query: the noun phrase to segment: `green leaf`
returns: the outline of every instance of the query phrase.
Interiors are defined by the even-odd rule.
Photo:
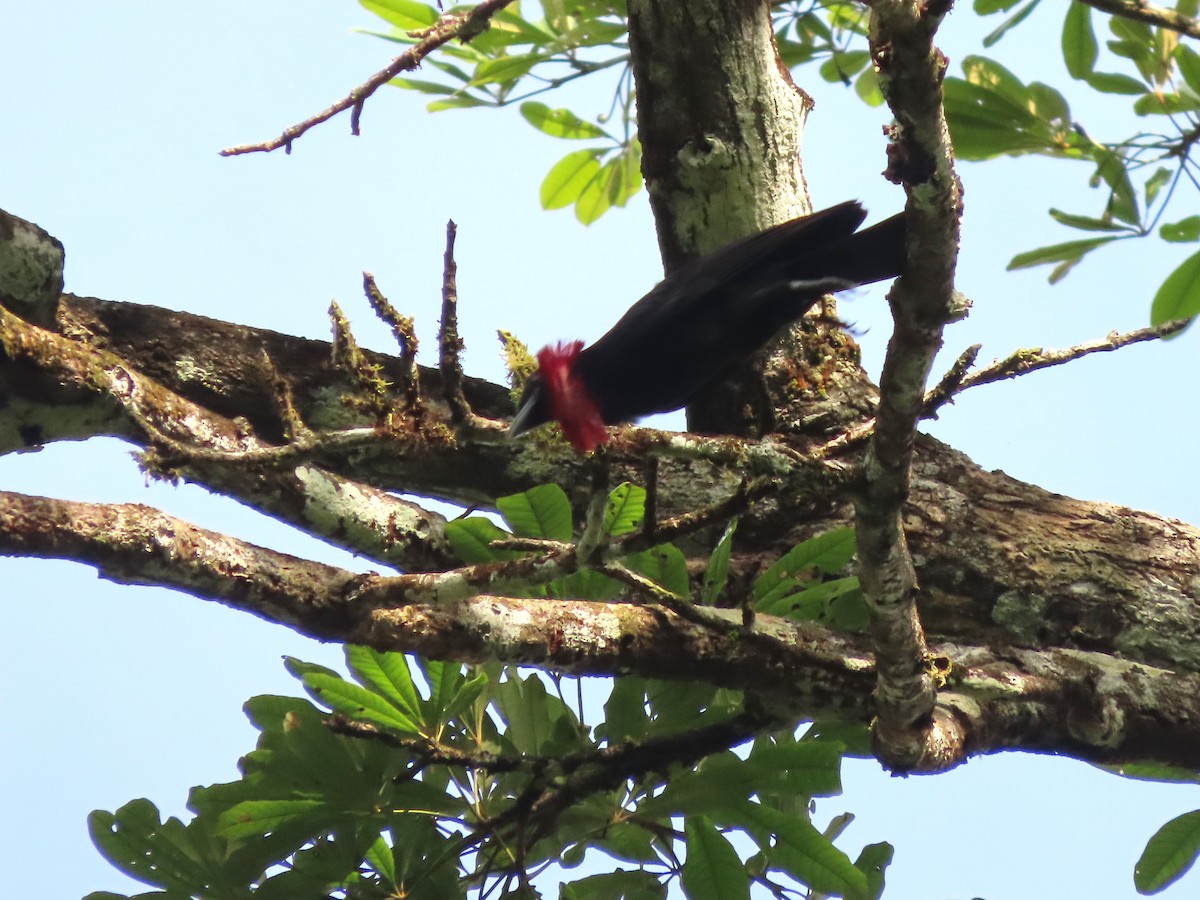
[[[436,719],[436,724],[440,725],[463,713],[479,696],[490,681],[485,671],[476,671],[468,678],[461,664],[422,659],[417,656],[418,663],[430,688],[430,697],[427,703],[429,715]]]
[[[1164,224],[1160,227],[1160,237],[1169,242],[1192,242],[1200,239],[1200,215],[1193,215],[1176,222]]]
[[[364,686],[372,689],[413,722],[421,721],[422,716],[420,698],[414,683],[407,659],[402,653],[377,651],[360,645],[345,645],[346,664],[352,675]]]
[[[666,889],[653,873],[642,870],[627,870],[619,869],[613,872],[594,875],[561,885],[559,900],[655,900],[666,897]]]
[[[732,539],[737,527],[737,519],[733,518],[727,525],[710,558],[706,568],[701,593],[700,602],[705,605],[714,604],[726,585],[728,574],[728,566],[732,548]]]
[[[1172,172],[1168,169],[1164,167],[1159,167],[1146,181],[1144,186],[1145,202],[1148,208],[1153,203],[1161,189],[1171,180]]]
[[[489,562],[514,558],[520,554],[515,551],[495,550],[490,546],[491,542],[511,539],[513,535],[500,528],[491,520],[477,516],[449,521],[445,529],[445,535],[456,555],[464,562],[469,564]]]
[[[1144,82],[1121,73],[1093,72],[1086,77],[1087,84],[1094,89],[1103,93],[1126,95],[1139,95],[1145,93],[1146,87]]]
[[[853,50],[844,52],[836,52],[819,67],[819,74],[825,80],[831,83],[841,82],[850,85],[850,78],[866,67],[870,60],[869,52],[865,50]]]
[[[1004,37],[1006,33],[1020,24],[1039,6],[1040,0],[1032,0],[1007,19],[998,27],[984,37],[982,44],[986,48],[991,47]]]
[[[686,859],[682,868],[682,887],[689,900],[739,900],[750,897],[750,877],[730,842],[705,817],[687,817],[685,821]]]
[[[629,482],[623,482],[610,493],[607,501],[603,523],[603,532],[612,536],[618,536],[634,532],[641,527],[644,517],[646,490]]]
[[[493,686],[493,701],[498,711],[508,724],[505,736],[519,752],[530,754],[548,754],[561,753],[574,748],[579,740],[572,740],[572,726],[577,724],[574,716],[561,699],[548,693],[542,679],[535,674],[524,678],[517,676],[515,670],[509,670],[509,680]]]
[[[1151,306],[1151,323],[1156,326],[1175,319],[1194,317],[1200,313],[1200,251],[1187,259],[1168,276],[1156,294]]]
[[[402,31],[412,31],[427,28],[435,24],[439,17],[438,13],[432,6],[412,0],[359,0],[361,6]]]
[[[1149,841],[1134,869],[1134,881],[1136,889],[1142,894],[1156,893],[1180,878],[1191,868],[1200,852],[1200,811],[1194,811],[1178,817],[1165,824]]]
[[[98,810],[88,815],[88,827],[92,841],[104,857],[115,867],[136,880],[188,897],[202,889],[206,880],[198,864],[196,851],[186,829],[179,820],[173,818],[161,824],[158,808],[150,800],[138,799],[125,804],[114,813]]]
[[[520,113],[529,123],[539,130],[554,137],[565,139],[593,139],[610,137],[603,129],[593,123],[583,120],[566,108],[552,109],[545,104],[534,101],[527,101],[520,106]]]
[[[428,112],[435,112],[456,109],[471,108],[495,105],[495,103],[464,94],[457,95],[429,103],[426,108]]]
[[[1066,261],[1077,261],[1093,250],[1119,238],[1113,237],[1099,237],[1066,242],[1039,248],[1018,254],[1011,259],[1007,267],[1009,271],[1041,265]]]
[[[1085,79],[1093,72],[1098,55],[1098,43],[1092,26],[1091,7],[1078,0],[1071,0],[1064,21],[1061,43],[1063,58],[1069,73],[1074,79]]]
[[[515,535],[523,537],[569,542],[572,537],[572,512],[569,499],[563,489],[556,484],[543,484],[518,494],[499,498],[496,502],[497,508]]]
[[[507,55],[482,60],[476,67],[469,86],[476,87],[489,84],[503,84],[516,81],[526,75],[536,65],[546,59],[542,53],[527,53],[529,54]]]
[[[613,206],[613,197],[614,191],[611,186],[615,176],[619,178],[617,171],[618,161],[614,158],[606,161],[601,167],[597,174],[580,192],[575,204],[575,215],[580,224],[589,225],[598,219]]]
[[[230,840],[253,839],[281,830],[298,830],[312,834],[322,831],[328,821],[329,805],[325,798],[298,798],[273,800],[248,800],[236,804],[219,815],[215,826],[217,833]]]
[[[1140,116],[1155,115],[1175,115],[1181,113],[1194,111],[1200,109],[1200,98],[1190,93],[1162,93],[1148,92],[1135,101],[1133,107],[1135,113]]]
[[[1073,228],[1088,231],[1117,232],[1124,232],[1128,230],[1126,227],[1108,220],[1067,213],[1057,209],[1051,208],[1048,213],[1058,222]]]
[[[690,584],[687,571],[686,558],[678,548],[670,544],[662,544],[645,551],[632,555],[625,560],[629,568],[679,596],[685,598],[690,595]]]
[[[759,803],[745,802],[727,816],[714,817],[719,823],[748,828],[754,833],[772,866],[781,869],[815,890],[844,897],[864,897],[869,889],[867,875],[854,866],[847,856],[805,818],[791,816]],[[763,839],[764,833],[775,835],[776,845],[767,848]]]
[[[892,861],[894,854],[894,848],[886,842],[881,842],[865,846],[853,864],[867,875],[868,889],[865,900],[881,900],[885,885],[885,872],[887,867]]]
[[[311,674],[304,677],[303,683],[313,697],[335,711],[357,720],[367,721],[406,734],[417,734],[419,730],[419,719],[408,714],[372,691],[334,675]]]
[[[973,8],[976,13],[981,16],[985,16],[1008,10],[1017,5],[1022,0],[974,0]]]
[[[835,599],[859,589],[859,582],[856,576],[809,584],[798,591],[782,590],[772,590],[755,607],[761,614],[783,616],[804,621],[816,621],[826,617],[831,602]],[[787,582],[780,587],[788,587]]]
[[[603,154],[603,150],[596,148],[576,151],[566,155],[550,169],[542,183],[540,190],[540,198],[543,208],[548,210],[563,208],[576,202],[584,191],[598,175],[600,170],[599,157]]]
[[[865,69],[858,77],[855,82],[855,92],[868,106],[875,107],[883,106],[884,100],[879,84],[877,72],[873,66]]]
[[[800,543],[772,565],[755,581],[753,596],[755,601],[760,601],[792,578],[796,573],[815,568],[830,574],[838,572],[848,564],[855,551],[854,528],[846,527],[821,534]]]
[[[1200,53],[1185,44],[1179,43],[1174,50],[1174,57],[1180,73],[1188,87],[1196,94],[1200,94]]]
[[[1194,784],[1200,783],[1200,774],[1192,770],[1178,767],[1154,763],[1124,763],[1112,765],[1098,765],[1097,768],[1129,779],[1163,783]]]

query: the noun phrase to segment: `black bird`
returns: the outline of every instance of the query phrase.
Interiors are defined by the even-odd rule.
[[[539,369],[528,381],[509,433],[510,437],[557,419],[567,440],[582,454],[607,441],[605,426],[683,407],[703,389],[719,381],[826,294],[895,277],[901,273],[905,256],[905,222],[903,213],[857,232],[867,213],[858,202],[851,201],[776,226],[730,244],[675,271],[630,308],[608,332],[588,348],[580,341],[545,346],[538,354]]]

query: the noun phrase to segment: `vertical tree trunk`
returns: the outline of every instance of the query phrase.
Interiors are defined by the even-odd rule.
[[[811,99],[795,85],[776,51],[767,0],[732,2],[725,0],[628,0],[629,34],[637,96],[639,136],[643,147],[643,169],[667,272],[732,240],[811,211],[800,159],[800,142]],[[687,409],[690,431],[752,435],[767,431],[774,419],[774,406],[767,390],[762,353],[725,382],[696,399]]]

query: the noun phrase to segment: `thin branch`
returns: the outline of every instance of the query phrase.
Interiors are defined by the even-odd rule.
[[[260,143],[240,145],[220,150],[220,156],[232,156],[255,152],[269,152],[282,147],[290,154],[293,142],[307,131],[347,109],[351,109],[351,133],[357,136],[360,132],[359,121],[365,101],[380,88],[402,72],[416,69],[428,54],[455,38],[467,42],[487,28],[493,15],[514,0],[486,0],[463,14],[448,13],[441,16],[437,23],[423,33],[420,41],[395,58],[383,69],[373,75],[347,95],[324,110],[297,124],[285,129],[278,138]]]
[[[1143,0],[1079,0],[1090,6],[1113,15],[1157,26],[1195,38],[1200,38],[1200,23],[1197,19],[1185,16],[1174,10],[1152,4]]]
[[[444,257],[441,316],[439,332],[439,369],[441,373],[444,396],[450,408],[452,421],[459,423],[472,419],[473,415],[462,389],[463,375],[461,356],[464,345],[458,333],[457,312],[456,262],[454,256],[454,249],[457,227],[451,219],[446,226],[446,246]]]
[[[1018,377],[1038,370],[1064,364],[1094,353],[1113,351],[1132,344],[1165,338],[1180,332],[1191,323],[1191,319],[1179,319],[1158,325],[1124,333],[1112,332],[1104,338],[1059,350],[1046,350],[1039,348],[1015,351],[1007,357],[969,375],[958,375],[957,384],[946,384],[948,380],[958,367],[958,363],[938,386],[926,395],[923,418],[936,418],[936,413],[942,406],[967,389]],[[975,345],[963,354],[978,350],[979,345]]]

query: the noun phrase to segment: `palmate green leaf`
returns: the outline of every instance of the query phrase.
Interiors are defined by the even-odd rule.
[[[496,502],[497,509],[514,533],[521,537],[563,541],[570,541],[572,536],[572,512],[569,499],[563,489],[556,484],[542,484],[519,494],[498,498]]]
[[[1165,824],[1149,841],[1134,869],[1134,881],[1136,889],[1142,894],[1156,894],[1184,875],[1195,862],[1200,850],[1200,811],[1194,811],[1178,817]]]
[[[584,191],[598,175],[600,170],[600,158],[605,150],[598,148],[592,148],[572,152],[564,157],[551,168],[542,183],[540,190],[540,198],[543,208],[549,210],[563,208],[576,202]]]
[[[598,126],[580,118],[566,108],[552,109],[545,104],[534,101],[527,101],[520,106],[520,113],[529,123],[542,132],[551,136],[564,139],[593,139],[610,137],[605,130]]]
[[[366,721],[406,735],[417,735],[420,731],[420,720],[374,691],[335,676],[316,674],[304,676],[303,683],[312,696],[335,712],[341,713],[352,719]]]
[[[1160,235],[1163,240],[1170,242],[1192,242],[1200,240],[1200,215],[1192,215],[1176,222],[1163,224],[1160,228]]]
[[[189,838],[188,831],[177,818],[161,823],[158,808],[148,799],[138,799],[129,802],[113,813],[101,810],[93,811],[88,817],[88,827],[92,841],[103,856],[115,867],[136,880],[188,897],[200,892],[207,880],[198,860],[199,854]]]
[[[1091,7],[1078,0],[1071,0],[1064,21],[1061,42],[1063,58],[1069,73],[1074,79],[1086,79],[1094,70],[1098,54],[1098,43],[1092,26]]]
[[[849,858],[806,819],[785,814],[762,804],[748,801],[714,819],[719,825],[742,828],[752,835],[762,848],[770,865],[783,871],[817,891],[855,899],[868,896],[868,876],[853,865]],[[771,834],[777,839],[773,847],[768,845]]]
[[[218,834],[230,840],[241,840],[257,838],[276,832],[298,833],[297,842],[303,842],[304,836],[314,836],[328,829],[335,817],[327,799],[320,797],[265,800],[249,800],[238,803],[218,815],[215,827]]]
[[[412,677],[407,658],[402,653],[377,651],[360,645],[346,645],[345,652],[347,667],[358,682],[376,692],[403,715],[415,723],[422,719],[421,701]]]
[[[558,696],[548,693],[542,679],[534,674],[523,678],[510,669],[508,680],[492,686],[492,702],[498,712],[509,725],[503,736],[520,752],[528,754],[549,754],[562,753],[579,748],[581,744],[580,726],[573,713]]]
[[[732,541],[737,525],[737,519],[733,518],[727,525],[710,558],[705,571],[701,593],[700,602],[705,605],[713,605],[724,589],[728,576],[728,567],[732,549]]]
[[[417,658],[417,663],[430,687],[430,696],[427,702],[429,725],[443,724],[462,714],[476,701],[490,680],[484,671],[465,672],[462,664]]]
[[[433,6],[413,0],[359,0],[362,7],[402,31],[410,31],[428,28],[437,22],[439,14]]]
[[[705,817],[685,818],[686,859],[682,867],[681,883],[686,897],[692,900],[748,900],[750,893],[750,877],[732,845]]]
[[[1194,317],[1200,313],[1200,251],[1186,260],[1169,275],[1156,294],[1151,306],[1151,323],[1156,326],[1175,319]]]

